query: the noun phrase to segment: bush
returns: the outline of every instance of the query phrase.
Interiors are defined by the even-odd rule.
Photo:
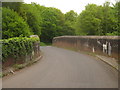
[[[8,8],[2,8],[2,38],[5,39],[14,37],[25,36],[30,36],[32,33],[29,28],[29,27],[25,21],[24,21],[22,17],[20,17],[17,13],[12,10]]]
[[[33,49],[33,43],[36,43],[34,42],[39,41],[39,38],[33,37],[29,38],[25,37],[17,37],[13,38],[5,39],[1,40],[2,44],[2,57],[3,57],[2,61],[5,62],[6,58],[11,56],[15,58],[16,59],[22,56],[24,56],[32,53]]]

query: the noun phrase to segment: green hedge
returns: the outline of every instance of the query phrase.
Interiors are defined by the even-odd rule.
[[[18,58],[32,53],[33,49],[33,43],[40,40],[38,39],[40,38],[34,37],[29,38],[25,37],[17,37],[13,38],[5,39],[1,40],[2,42],[2,62],[4,62],[8,59],[5,58],[10,57],[12,57],[16,59]]]

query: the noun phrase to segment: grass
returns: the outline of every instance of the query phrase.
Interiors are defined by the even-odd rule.
[[[21,64],[16,64],[12,67],[16,69],[14,70],[18,70],[21,69],[25,67],[25,65]]]
[[[40,42],[40,46],[51,46],[52,44],[53,43],[48,43]]]
[[[44,42],[40,42],[40,46],[47,46]]]
[[[0,72],[0,78],[4,77],[3,76],[2,72],[1,74]]]

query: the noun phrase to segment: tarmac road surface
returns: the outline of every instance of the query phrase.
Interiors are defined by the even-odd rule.
[[[41,49],[44,54],[42,59],[35,64],[29,67],[23,69],[17,72],[13,75],[8,76],[3,78],[3,88],[118,88],[118,72],[114,69],[105,63],[93,57],[76,52],[55,47],[49,46],[45,46],[47,47],[41,47]]]

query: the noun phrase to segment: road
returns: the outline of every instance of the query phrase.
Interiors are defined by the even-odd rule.
[[[46,46],[48,47],[41,47],[41,49],[44,54],[43,58],[35,64],[31,66],[21,70],[17,72],[13,75],[8,76],[3,78],[3,88],[117,88],[118,86],[118,75],[117,71],[105,63],[93,57],[76,52],[59,48],[54,47],[50,46]]]

